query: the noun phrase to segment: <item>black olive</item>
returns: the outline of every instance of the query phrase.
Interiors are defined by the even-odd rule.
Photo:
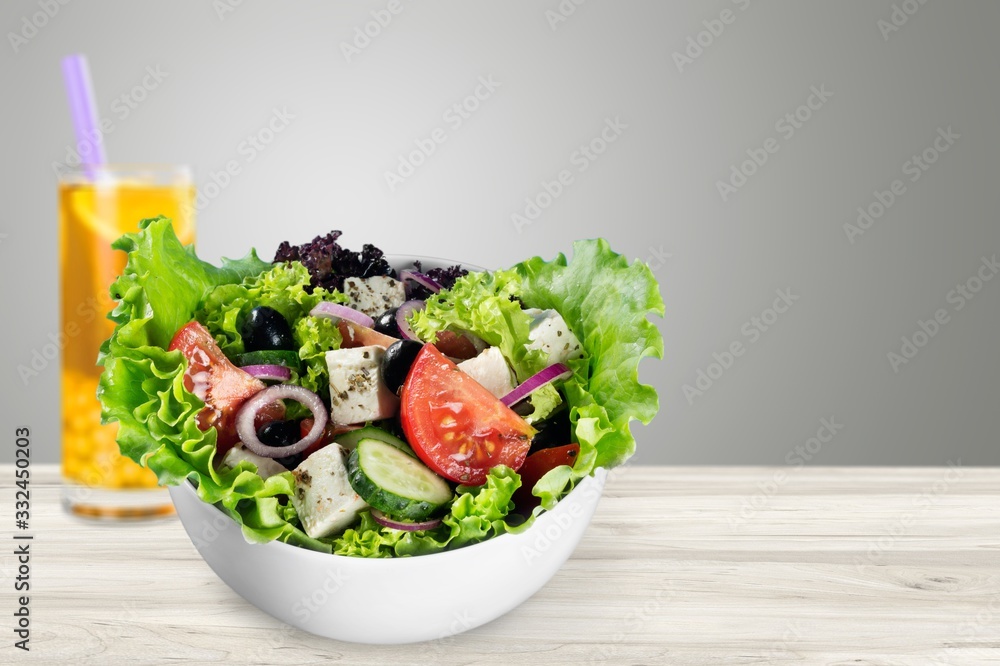
[[[300,425],[298,421],[288,420],[290,421],[275,421],[267,424],[258,429],[257,435],[261,442],[266,445],[276,447],[290,446],[300,440]],[[295,469],[306,457],[300,453],[274,459],[286,469]]]
[[[416,340],[401,340],[389,346],[384,354],[381,364],[381,372],[383,381],[392,393],[397,393],[405,380],[411,365],[424,345]]]
[[[374,329],[379,332],[389,336],[399,338],[400,334],[396,319],[398,308],[393,308],[378,316],[375,320]]]
[[[278,350],[295,350],[296,348],[289,324],[278,311],[266,306],[258,306],[251,310],[241,327],[240,332],[244,342],[245,351]]]
[[[265,445],[275,447],[283,447],[292,445],[300,440],[300,425],[298,421],[290,420],[284,421],[274,421],[266,424],[257,430],[258,439]]]

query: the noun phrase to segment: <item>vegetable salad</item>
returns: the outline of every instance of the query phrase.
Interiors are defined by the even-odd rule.
[[[663,357],[662,337],[647,315],[665,312],[658,286],[648,266],[615,253],[604,240],[577,241],[570,260],[561,254],[549,262],[536,256],[504,270],[470,272],[457,265],[425,271],[419,262],[397,272],[373,245],[355,253],[340,246],[337,231],[302,245],[281,244],[273,262],[261,260],[252,249],[244,258],[208,264],[178,240],[168,218],[144,219],[137,233],[123,235],[112,246],[129,254],[123,274],[112,284],[114,334],[103,344],[98,362],[105,367],[98,392],[104,422],[118,421],[121,452],[153,470],[163,486],[193,481],[202,500],[216,505],[236,521],[249,541],[279,541],[328,553],[370,558],[432,554],[524,529],[597,468],[621,466],[636,450],[629,422],[649,423],[659,409],[655,389],[639,382],[638,365],[644,356]]]

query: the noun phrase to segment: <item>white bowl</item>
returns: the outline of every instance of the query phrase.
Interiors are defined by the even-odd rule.
[[[277,542],[256,544],[246,542],[239,527],[219,508],[201,501],[190,483],[168,488],[178,515],[197,549],[216,574],[247,601],[285,623],[320,636],[358,643],[393,644],[430,640],[454,635],[496,619],[528,599],[546,583],[571,555],[591,520],[605,482],[606,470],[601,469],[581,483],[551,511],[541,514],[530,529],[519,535],[507,534],[464,548],[430,555],[393,559],[369,559],[325,554]],[[386,255],[390,264],[400,271],[419,258],[425,270],[461,263],[437,258]],[[484,269],[463,263],[470,271]]]
[[[477,627],[497,618],[521,604],[546,584],[571,555],[594,515],[607,474],[601,469],[583,481],[551,511],[541,514],[530,528],[521,534],[505,534],[471,546],[435,554],[393,559],[371,559],[325,554],[278,542],[259,544],[246,542],[239,527],[216,506],[202,502],[190,482],[168,488],[182,524],[203,558],[225,583],[250,603],[283,622],[314,634],[343,641],[374,644],[399,644],[443,638]]]

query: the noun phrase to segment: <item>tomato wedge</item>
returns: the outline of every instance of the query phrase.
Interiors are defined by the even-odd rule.
[[[535,430],[520,417],[471,377],[462,372],[433,345],[425,345],[416,356],[401,390],[400,420],[408,441],[419,458],[436,473],[453,481],[468,485],[483,485],[490,469],[497,465],[505,465],[517,470],[526,458]]]
[[[561,465],[573,466],[577,459],[580,449],[579,443],[572,444],[541,450],[528,456],[519,471],[521,479],[521,485],[513,496],[513,502],[518,510],[530,509],[539,504],[540,500],[532,494],[532,490],[541,477],[551,470]]]
[[[168,350],[179,350],[187,360],[187,368],[183,380],[185,389],[192,393],[204,402],[205,406],[197,416],[199,429],[204,430],[214,427],[217,431],[216,460],[221,460],[221,456],[240,440],[235,427],[236,414],[244,402],[265,387],[264,383],[232,364],[217,345],[212,336],[199,322],[195,321],[184,326],[176,333],[169,346]],[[284,406],[278,401],[259,411],[255,422],[258,429],[267,423],[284,418]]]
[[[474,344],[466,337],[449,330],[442,330],[437,333],[435,345],[444,355],[461,360],[466,360],[474,357],[478,354]]]

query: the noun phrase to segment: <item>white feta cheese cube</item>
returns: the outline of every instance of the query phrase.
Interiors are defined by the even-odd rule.
[[[311,537],[318,538],[336,534],[354,523],[358,515],[367,505],[350,485],[345,462],[346,452],[339,444],[333,443],[315,452],[292,471],[295,481],[295,490],[291,499],[305,532]]]
[[[326,353],[330,381],[331,419],[338,424],[352,424],[392,417],[398,411],[399,398],[387,388],[381,377],[381,362],[385,352],[383,347],[371,345],[346,349],[333,350]]]
[[[581,343],[572,332],[560,314],[555,310],[546,310],[528,309],[527,313],[534,317],[529,332],[529,338],[531,342],[526,346],[530,349],[541,349],[547,356],[549,365],[560,363],[583,355],[584,351]]]
[[[272,459],[261,456],[240,446],[235,446],[227,451],[221,462],[221,466],[226,467],[231,469],[236,467],[240,461],[247,461],[252,463],[257,466],[258,474],[264,479],[288,471],[285,467]]]
[[[495,396],[499,398],[514,390],[515,386],[513,373],[499,349],[495,347],[489,347],[474,358],[463,361],[457,364],[458,369],[464,372],[486,388]]]
[[[349,298],[351,307],[372,317],[376,317],[390,309],[398,307],[404,303],[406,299],[405,289],[403,283],[388,276],[373,276],[366,278],[351,277],[344,280],[344,292]]]

